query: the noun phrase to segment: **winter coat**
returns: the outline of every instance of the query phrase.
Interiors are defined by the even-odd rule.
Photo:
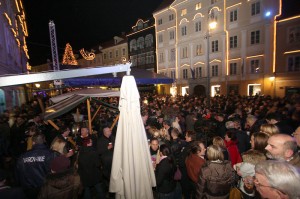
[[[81,181],[84,187],[91,186],[98,184],[101,180],[100,168],[100,161],[97,152],[93,150],[93,147],[84,147],[86,146],[80,148],[78,159],[78,172],[80,176]]]
[[[159,193],[169,193],[174,191],[176,186],[176,183],[174,179],[175,169],[176,168],[175,164],[170,162],[168,158],[165,158],[159,162],[156,167],[155,174],[156,178],[157,190]]]
[[[51,198],[60,199],[77,199],[80,188],[80,179],[79,175],[74,173],[73,169],[71,169],[61,173],[54,173],[47,176],[46,181],[41,190],[39,194],[38,199],[53,199]]]
[[[187,173],[190,179],[195,183],[197,183],[199,179],[199,177],[201,170],[202,166],[205,164],[205,160],[197,155],[195,154],[190,154],[186,159],[185,164],[186,162],[186,165]]]
[[[238,163],[242,162],[242,159],[237,146],[237,141],[231,141],[233,140],[227,141],[225,139],[225,144],[228,151],[232,166]]]
[[[196,185],[196,199],[208,198],[209,199],[223,199],[228,198],[231,186],[233,184],[234,180],[234,171],[232,167],[231,166],[230,162],[225,160],[226,161],[208,161],[206,166],[204,166],[201,170],[199,181]]]

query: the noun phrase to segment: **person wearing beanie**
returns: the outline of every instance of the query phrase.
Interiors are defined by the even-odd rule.
[[[70,161],[66,156],[62,155],[53,159],[53,160],[50,164],[51,174],[49,174],[46,178],[45,184],[43,186],[38,196],[38,199],[46,199],[50,198],[61,199],[76,199],[79,197],[80,189],[80,178],[78,174],[74,172],[73,168],[70,168]]]

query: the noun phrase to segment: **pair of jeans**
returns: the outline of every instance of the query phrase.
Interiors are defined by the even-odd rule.
[[[90,187],[84,187],[84,199],[92,199],[93,197],[91,195],[91,188],[93,188],[94,187],[97,193],[97,199],[105,199],[105,197],[102,187],[101,183],[99,183],[95,185]]]

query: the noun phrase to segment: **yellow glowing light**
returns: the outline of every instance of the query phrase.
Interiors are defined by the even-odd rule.
[[[26,66],[27,70],[31,70],[33,68],[31,66],[27,61]]]
[[[14,37],[17,37],[17,33],[16,32],[12,27],[11,29],[12,33],[13,31]]]
[[[196,15],[195,13],[193,20],[197,19],[198,18],[203,17],[205,16],[201,13],[197,13]]]
[[[38,83],[36,83],[35,86],[36,88],[40,88],[41,85]]]
[[[226,77],[229,73],[229,62],[228,64],[229,60],[228,62],[229,58],[229,34],[227,29],[227,25],[226,21],[227,17],[227,12],[225,11],[224,14],[224,25],[223,27],[225,32],[226,40],[226,45],[225,49],[226,47],[225,54],[225,63]],[[226,1],[224,1],[223,5],[224,11],[225,9],[226,11],[225,7],[226,9]],[[226,87],[225,89],[227,89]],[[227,82],[227,79],[226,80]],[[226,91],[227,93],[227,90]]]
[[[62,64],[67,65],[78,65],[77,59],[76,61],[74,54],[73,53],[73,51],[71,46],[68,42],[66,45],[64,54]]]
[[[300,15],[298,15],[293,17],[292,17],[281,20],[278,21],[278,23],[288,21],[295,19],[300,18]]]
[[[167,30],[171,29],[176,28],[176,26],[172,26],[172,27],[167,28]]]
[[[230,9],[230,8],[243,4],[241,2],[236,4],[235,4],[226,8],[226,9]]]
[[[19,5],[18,6],[18,2],[19,1],[15,0],[16,7],[18,12],[20,12]]]
[[[219,62],[219,63],[223,61],[216,59],[213,60],[208,63]]]
[[[202,62],[198,61],[200,62],[196,62],[194,65],[204,64],[206,63]]]
[[[274,81],[275,80],[275,76],[273,76],[269,77],[270,82],[271,81]]]
[[[189,64],[184,64],[179,67],[191,66]]]
[[[217,25],[217,22],[214,21],[214,22],[209,23],[209,28],[211,29],[215,29]]]
[[[176,79],[178,79],[179,75],[178,69],[179,71],[178,64],[178,47],[177,49],[178,45],[178,34],[174,34],[176,35],[175,46],[175,69],[176,67],[175,72],[176,70],[175,75]],[[171,4],[170,9],[174,10],[175,14],[175,16],[177,16],[177,11],[176,9],[172,7],[172,6]],[[176,17],[176,31],[177,33],[178,27],[178,17]]]
[[[276,15],[274,17],[273,22],[274,20],[274,25],[273,40],[273,65],[272,70],[273,68],[272,72],[274,73],[276,70],[276,52],[277,48],[276,50],[277,40],[277,23],[276,19],[280,16],[281,16],[282,12],[282,0],[279,0],[279,13]]]
[[[157,31],[157,33],[160,33],[166,30],[159,30],[161,31]]]
[[[263,57],[265,55],[263,54],[259,55],[251,56],[246,57],[246,59],[254,58],[259,57]]]
[[[185,18],[184,18],[180,21],[179,25],[181,25],[183,23],[188,23],[189,21]]]
[[[217,11],[221,11],[222,10],[218,7],[216,6],[212,8],[211,8],[209,12],[210,15],[212,13],[210,12],[214,9],[217,9]]]
[[[283,53],[286,54],[299,53],[300,51],[300,50],[296,50],[292,51],[287,51]]]
[[[16,41],[18,45],[19,48],[20,46],[20,42],[18,38],[16,38]]]
[[[21,8],[23,9],[22,1],[19,1]]]
[[[95,58],[95,53],[93,53],[91,52],[87,54],[84,49],[83,47],[80,51],[80,53],[84,59],[89,60],[94,60]]]
[[[241,60],[241,58],[236,58],[228,60],[229,61],[234,61]]]
[[[138,19],[138,20],[135,25],[136,26],[132,26],[132,29],[135,29],[133,28],[139,25],[137,24],[141,21],[143,24],[148,22],[150,20],[144,21],[142,20],[144,19]]]
[[[10,26],[12,26],[12,23],[10,18],[7,13],[3,13],[6,18],[7,19]]]
[[[157,13],[154,13],[153,16],[155,16],[164,12],[168,10],[168,8],[165,9]]]
[[[172,4],[176,2],[176,1],[173,2],[170,7],[174,7],[181,4],[186,2],[187,1],[189,0],[185,0],[183,1],[178,3],[174,5]]]

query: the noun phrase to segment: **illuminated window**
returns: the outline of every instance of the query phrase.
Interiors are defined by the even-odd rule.
[[[298,42],[296,43],[300,42],[300,26],[295,27],[289,28],[288,35],[288,41],[289,43],[293,43]]]
[[[195,70],[195,78],[201,78],[202,76],[202,67],[197,67]]]
[[[175,34],[174,30],[173,30],[169,32],[169,38],[170,40],[174,40],[175,38]]]
[[[171,78],[174,79],[176,78],[176,75],[175,70],[171,70]]]
[[[200,32],[201,30],[201,22],[199,21],[195,23],[195,32]]]
[[[229,73],[231,75],[236,75],[237,73],[237,63],[230,63],[230,67],[229,70],[230,68]]]
[[[196,56],[198,56],[202,54],[202,45],[201,44],[197,44],[196,47]]]
[[[251,14],[252,16],[260,14],[260,2],[259,1],[252,4],[251,5]]]
[[[188,48],[187,47],[183,47],[182,50],[182,58],[187,58],[188,56]]]
[[[260,71],[260,65],[259,67],[260,63],[259,60],[251,60],[250,63],[250,73],[255,74],[255,73],[259,73]]]
[[[195,10],[197,10],[201,9],[201,3],[196,3],[195,8]]]
[[[182,26],[184,27],[181,27],[181,35],[183,36],[187,35],[187,30],[186,26]]]
[[[233,36],[231,37],[230,38],[230,48],[237,48],[237,36]]]
[[[183,69],[183,79],[188,79],[188,69]]]
[[[251,34],[251,44],[259,44],[260,42],[260,31],[258,30],[256,31],[252,31]]]
[[[175,61],[175,48],[174,48],[170,50],[170,61]]]
[[[237,10],[234,10],[230,12],[230,22],[238,21],[237,20]]]
[[[163,23],[162,19],[159,19],[158,21],[158,25],[161,25]]]
[[[290,56],[292,57],[288,57],[288,71],[300,71],[300,56]]]
[[[145,41],[145,46],[146,48],[154,46],[153,45],[153,35],[152,34],[148,34],[147,36],[146,34]]]
[[[170,14],[172,15],[169,15],[169,21],[175,20],[174,19],[174,14]]]
[[[183,16],[187,14],[187,9],[183,9],[182,11],[181,9],[181,16]]]
[[[212,41],[212,52],[218,52],[218,40],[214,40],[216,41]]]
[[[214,77],[218,76],[218,65],[212,65],[212,71],[211,75],[212,73],[212,77]]]

